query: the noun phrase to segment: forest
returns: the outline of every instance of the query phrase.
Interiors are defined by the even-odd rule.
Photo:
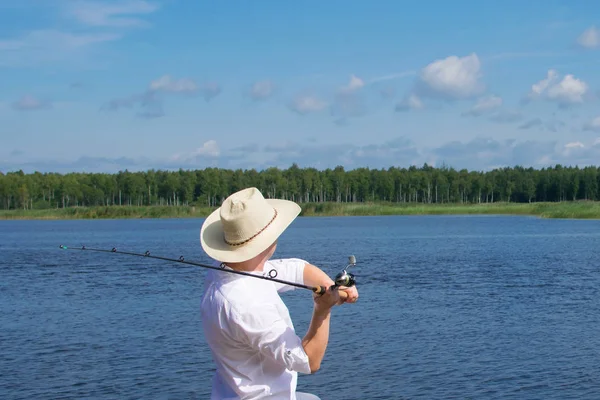
[[[230,193],[251,186],[259,188],[265,197],[287,199],[302,203],[336,202],[341,203],[389,202],[396,203],[479,203],[512,202],[519,203],[600,200],[600,167],[568,167],[560,165],[539,169],[516,166],[483,171],[458,170],[448,166],[434,167],[428,165],[379,169],[361,168],[346,170],[341,166],[332,169],[300,168],[296,163],[286,169],[272,168],[258,171],[254,170],[208,168],[204,169],[171,171],[153,170],[139,172],[121,171],[117,173],[26,173],[22,171],[0,172],[0,209],[42,209],[90,206],[190,206],[217,207]]]

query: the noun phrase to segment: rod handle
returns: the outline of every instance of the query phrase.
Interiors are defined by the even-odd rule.
[[[313,288],[313,291],[318,295],[322,295],[327,289],[326,287],[322,286],[318,286]],[[348,294],[344,291],[339,291],[339,295],[341,299],[345,300],[348,296]],[[332,290],[337,290],[339,286],[333,285],[329,287]]]

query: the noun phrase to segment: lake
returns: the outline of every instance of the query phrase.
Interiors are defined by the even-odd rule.
[[[360,296],[358,303],[334,308],[330,342],[321,370],[315,375],[299,375],[299,390],[314,393],[326,399],[599,399],[600,391],[600,221],[556,220],[506,216],[390,216],[382,217],[299,217],[281,238],[276,257],[302,257],[323,268],[332,278],[345,266],[351,253],[357,257],[355,272]],[[92,247],[150,253],[168,257],[207,262],[198,242],[202,219],[130,220],[0,221],[0,399],[208,399],[214,367],[204,340],[198,308],[206,269],[125,255],[59,250],[59,245]],[[305,289],[283,294],[300,337],[306,332],[312,309],[311,293]]]

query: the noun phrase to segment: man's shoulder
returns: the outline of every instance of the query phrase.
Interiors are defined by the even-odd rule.
[[[274,296],[276,293],[272,288],[266,287],[261,287],[261,285],[272,285],[272,282],[255,280],[259,282],[238,280],[216,288],[209,293],[203,300],[201,305],[202,313],[205,317],[219,324],[227,324],[231,330],[233,326],[252,327],[263,327],[268,325],[280,318],[279,313]]]
[[[301,258],[275,258],[277,259],[272,259],[268,260],[265,264],[265,266],[274,267],[278,267],[299,266],[303,266],[308,263],[307,261]]]
[[[253,278],[245,279],[233,279],[226,282],[219,282],[210,286],[204,295],[204,299],[203,303],[209,306],[227,309],[234,309],[241,312],[250,308],[259,306],[264,303],[269,301],[265,295],[268,291],[264,286],[273,283]]]

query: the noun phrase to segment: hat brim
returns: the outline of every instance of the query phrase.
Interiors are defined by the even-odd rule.
[[[300,213],[301,209],[299,205],[292,201],[277,199],[266,199],[266,202],[275,208],[278,214],[272,223],[263,231],[257,236],[247,243],[239,246],[232,246],[227,244],[224,239],[223,228],[220,219],[220,208],[211,213],[206,219],[203,224],[200,231],[200,242],[203,249],[210,258],[222,262],[242,262],[253,258],[272,245]]]

